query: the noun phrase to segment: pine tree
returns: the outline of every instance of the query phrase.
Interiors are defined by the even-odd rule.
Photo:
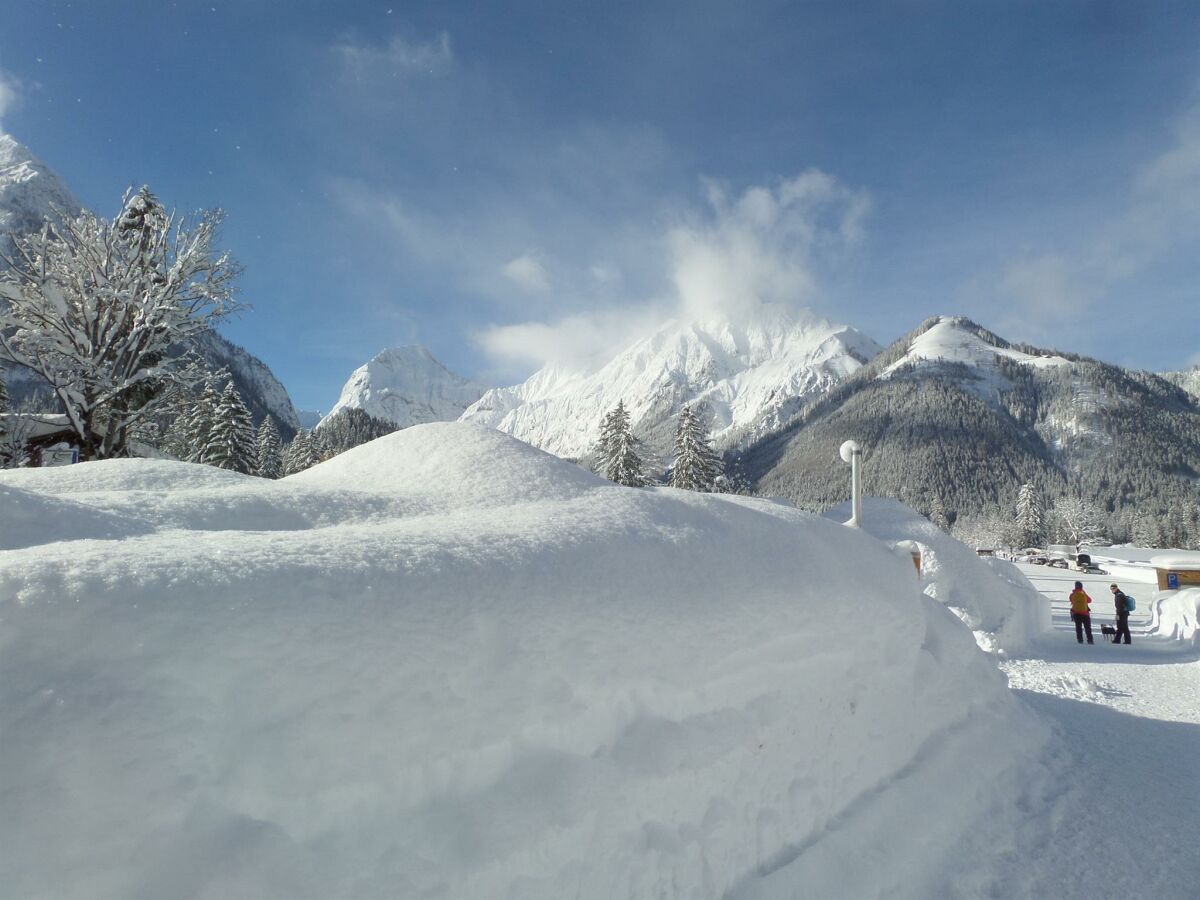
[[[624,486],[637,487],[643,486],[648,482],[644,473],[644,465],[639,453],[639,441],[633,436],[629,416],[621,400],[617,406],[604,417],[598,448],[602,473],[606,478]]]
[[[674,443],[675,459],[672,469],[670,482],[673,487],[698,491],[710,491],[716,478],[722,474],[721,460],[713,450],[703,409],[696,409],[691,405],[687,405],[680,411]]]
[[[285,477],[305,470],[321,461],[320,450],[313,432],[302,429],[288,445],[283,454],[283,473]]]
[[[222,468],[246,474],[254,472],[256,461],[254,431],[250,414],[231,381],[221,396],[204,453],[206,463]]]
[[[1027,482],[1020,487],[1016,510],[1016,520],[1019,534],[1018,543],[1025,547],[1036,547],[1042,545],[1046,536],[1046,518],[1044,506],[1041,496],[1033,484]]]
[[[203,389],[191,409],[182,414],[184,421],[179,428],[189,449],[185,458],[188,462],[209,463],[209,448],[213,439],[221,396],[217,389],[215,377],[210,377],[206,381]]]
[[[11,405],[4,378],[3,369],[0,369],[0,414],[5,414],[9,412]]]
[[[943,502],[940,495],[935,494],[931,502],[929,516],[930,522],[949,534],[950,529],[950,525]]]
[[[309,434],[309,443],[312,461],[309,466],[318,464],[334,457],[340,452],[337,448],[333,447],[322,432],[323,430],[314,428]]]
[[[396,431],[398,427],[395,423],[373,417],[360,408],[346,408],[329,418],[322,421],[320,425],[315,431],[328,451],[335,455]]]
[[[255,473],[263,478],[278,479],[282,474],[282,447],[279,432],[269,414],[263,420],[257,433],[255,465]]]

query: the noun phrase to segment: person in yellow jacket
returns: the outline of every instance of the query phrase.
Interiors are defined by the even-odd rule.
[[[1081,581],[1076,581],[1074,588],[1069,597],[1071,605],[1071,616],[1074,623],[1078,642],[1083,644],[1083,635],[1086,629],[1087,644],[1093,644],[1093,636],[1090,621],[1090,610],[1091,598],[1083,589]]]

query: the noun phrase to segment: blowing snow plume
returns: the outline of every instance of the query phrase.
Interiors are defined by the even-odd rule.
[[[689,322],[719,319],[735,325],[754,324],[764,307],[802,308],[820,301],[821,273],[845,258],[862,238],[864,220],[872,205],[866,190],[850,188],[831,175],[812,169],[772,186],[753,186],[736,195],[725,185],[711,180],[704,183],[706,208],[682,216],[652,247],[667,260],[662,279],[671,286],[667,295],[547,322],[533,322],[491,327],[476,336],[489,355],[508,362],[563,365],[578,368],[590,368],[668,320]]]
[[[852,329],[829,322],[804,307],[819,296],[819,272],[848,253],[859,240],[869,198],[815,169],[771,188],[755,187],[735,196],[714,182],[707,184],[708,211],[680,222],[664,237],[673,292],[671,301],[569,317],[552,324],[531,323],[494,329],[482,339],[493,354],[543,359],[546,365],[522,384],[490,391],[464,413],[464,418],[503,430],[551,452],[573,458],[585,457],[595,442],[601,417],[621,401],[629,411],[632,424],[654,456],[669,457],[675,416],[686,403],[703,402],[712,416],[712,433],[719,446],[728,446],[785,422],[804,404],[856,370],[880,349],[871,339]]]
[[[866,191],[850,189],[831,176],[813,168],[772,188],[755,186],[732,198],[725,187],[715,182],[706,182],[706,195],[711,215],[673,228],[668,236],[672,269],[671,278],[677,294],[676,315],[690,320],[719,317],[738,322],[754,316],[764,304],[807,305],[819,300],[819,273],[824,266],[842,257],[862,239],[862,222],[871,205]]]

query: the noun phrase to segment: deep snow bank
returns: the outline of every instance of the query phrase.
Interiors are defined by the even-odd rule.
[[[136,525],[124,540],[81,540],[88,528],[56,517],[60,532],[0,557],[0,896],[28,898],[188,897],[715,898],[814,846],[849,846],[825,866],[856,866],[850,813],[938,748],[991,731],[1000,751],[945,784],[967,818],[1005,766],[1042,740],[961,623],[919,592],[913,570],[867,534],[763,500],[620,488],[498,433],[461,423],[408,428],[278,484],[160,460],[88,464],[50,473],[0,473],[0,484],[49,501],[61,493],[95,511],[97,532],[136,512]],[[920,827],[922,799],[906,802],[904,828]],[[206,509],[189,527],[189,506]]]
[[[1012,563],[994,558],[983,558],[912,509],[895,500],[868,497],[863,500],[863,530],[890,544],[902,541],[914,541],[922,550],[921,583],[926,594],[949,607],[972,628],[980,646],[986,650],[1017,654],[1024,653],[1039,636],[1052,630],[1050,604]],[[850,508],[848,502],[827,512],[826,517],[836,522],[850,519]]]
[[[1200,588],[1186,588],[1178,590],[1154,592],[1151,608],[1151,623],[1147,633],[1190,643],[1194,645],[1200,644]]]

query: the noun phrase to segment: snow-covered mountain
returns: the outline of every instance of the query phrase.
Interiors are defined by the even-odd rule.
[[[0,255],[7,255],[11,250],[10,234],[26,234],[40,229],[46,218],[55,218],[59,211],[74,215],[82,209],[61,178],[10,135],[0,133]],[[235,384],[257,422],[268,413],[274,418],[283,436],[288,439],[300,426],[295,409],[285,388],[262,361],[217,333],[211,331],[199,335],[186,347],[177,348],[176,353],[191,349],[201,356],[212,369],[228,368]],[[10,389],[16,397],[38,392],[38,382],[20,370],[6,373]]]
[[[887,377],[905,367],[937,366],[945,364],[965,365],[975,371],[983,380],[992,381],[1003,377],[999,372],[1000,360],[1006,360],[1041,368],[1069,365],[1069,361],[1061,356],[1048,353],[1028,353],[1008,345],[1001,346],[991,342],[984,332],[967,319],[960,317],[936,317],[925,330],[912,339],[903,355],[884,369],[881,376]]]
[[[233,343],[214,331],[210,330],[195,336],[190,347],[203,358],[213,370],[227,368],[238,391],[247,405],[255,422],[260,422],[264,415],[269,414],[274,418],[282,436],[288,440],[302,427],[298,414],[286,389],[264,362],[238,345]]]
[[[306,429],[312,429],[322,420],[323,414],[317,410],[297,410],[300,427]]]
[[[82,207],[61,179],[25,147],[8,134],[0,133],[0,255],[9,255],[12,248],[10,233],[30,233],[40,228],[45,218],[54,215],[56,210],[75,215]]]
[[[622,400],[628,409],[636,432],[656,450],[669,444],[673,418],[685,403],[706,401],[713,415],[713,434],[718,446],[727,446],[785,421],[809,401],[858,369],[879,351],[877,343],[854,329],[831,323],[809,312],[776,306],[763,308],[752,321],[737,323],[724,319],[693,322],[671,321],[623,350],[597,369],[577,372],[558,365],[546,366],[521,385],[489,391],[463,415],[464,420],[490,425],[562,457],[581,458],[594,446],[602,416]]]
[[[1161,377],[1182,388],[1194,397],[1200,399],[1200,367],[1194,367],[1190,370],[1162,373]]]
[[[836,450],[849,437],[863,443],[865,489],[927,511],[936,500],[953,514],[972,514],[1014,501],[1021,483],[1032,483],[1047,497],[1073,493],[1089,498],[1106,510],[1155,514],[1171,508],[1180,496],[1192,496],[1200,462],[1200,408],[1193,397],[1161,377],[1068,353],[1057,353],[1007,341],[962,317],[935,317],[899,340],[783,428],[747,447],[741,459],[745,472],[763,493],[786,497],[806,506],[824,507],[845,497],[847,473]]]
[[[483,394],[485,388],[450,371],[420,345],[386,349],[353,372],[343,388],[338,401],[321,422],[326,422],[344,409],[362,409],[373,417],[392,422],[401,427],[440,421],[454,421]]]

